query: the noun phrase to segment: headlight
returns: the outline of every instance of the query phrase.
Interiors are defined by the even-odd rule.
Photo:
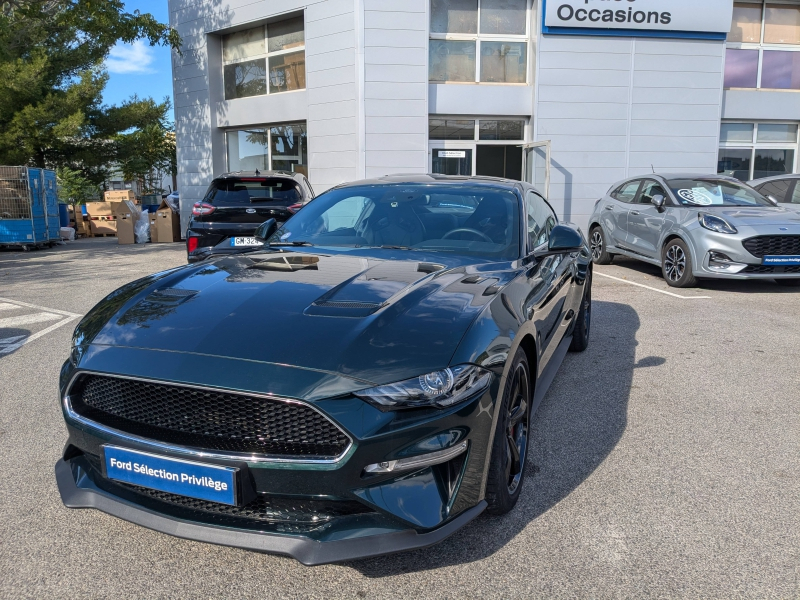
[[[445,408],[456,404],[486,389],[492,380],[491,372],[473,365],[461,365],[430,373],[401,382],[371,388],[355,393],[355,395],[380,407],[393,409],[423,407]]]
[[[712,231],[725,234],[734,234],[738,233],[737,229],[731,225],[723,218],[713,215],[705,213],[699,213],[698,218],[701,226]]]

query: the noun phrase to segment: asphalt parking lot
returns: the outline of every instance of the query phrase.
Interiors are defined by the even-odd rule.
[[[586,353],[568,356],[535,420],[529,477],[517,508],[505,517],[483,516],[437,547],[371,560],[309,568],[289,559],[178,539],[141,528],[92,510],[68,510],[62,506],[52,473],[66,437],[57,396],[57,374],[68,353],[71,332],[78,319],[108,292],[140,276],[185,263],[182,244],[117,247],[115,238],[82,240],[46,251],[0,254],[0,455],[3,459],[0,500],[0,593],[4,597],[277,597],[286,598],[469,597],[709,597],[797,598],[800,588],[800,290],[765,283],[712,282],[697,290],[670,290],[653,267],[625,259],[595,270],[593,337]]]

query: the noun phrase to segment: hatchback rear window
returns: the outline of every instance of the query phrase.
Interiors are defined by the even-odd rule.
[[[288,201],[293,203],[301,201],[301,194],[297,184],[293,180],[272,178],[243,178],[213,181],[203,201],[216,206],[225,205],[237,205],[261,202],[279,201],[284,202]]]

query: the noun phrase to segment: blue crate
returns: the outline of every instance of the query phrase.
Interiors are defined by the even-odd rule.
[[[15,181],[22,186],[17,188],[23,195],[29,197],[31,218],[7,219],[0,219],[0,244],[43,244],[60,240],[60,222],[55,172],[36,168],[12,167],[3,167],[4,176],[9,181]]]
[[[22,219],[18,220],[4,219],[0,220],[0,244],[33,244],[44,243],[48,241],[48,234],[44,216],[31,219]]]

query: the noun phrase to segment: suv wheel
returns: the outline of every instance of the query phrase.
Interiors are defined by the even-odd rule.
[[[593,228],[590,233],[590,246],[592,259],[595,264],[604,265],[612,264],[613,256],[607,252],[606,247],[605,237],[601,226],[598,225]]]
[[[697,287],[697,279],[694,277],[691,256],[687,246],[683,240],[676,238],[667,242],[662,250],[662,270],[663,276],[669,286],[682,288]]]

